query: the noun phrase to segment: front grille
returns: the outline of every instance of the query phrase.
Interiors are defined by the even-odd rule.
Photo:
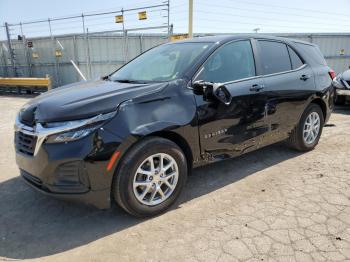
[[[15,135],[15,142],[17,151],[30,156],[33,156],[34,154],[37,138],[36,136],[32,135],[26,134],[20,131],[17,131]]]

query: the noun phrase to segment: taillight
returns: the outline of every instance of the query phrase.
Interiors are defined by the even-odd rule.
[[[330,69],[329,73],[329,77],[330,76],[332,80],[336,77],[335,71],[332,69]]]

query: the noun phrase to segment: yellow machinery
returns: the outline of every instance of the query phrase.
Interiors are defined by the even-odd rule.
[[[51,82],[50,78],[47,74],[45,78],[34,78],[10,77],[0,77],[0,87],[5,87],[12,88],[10,87],[20,88],[18,87],[25,88],[30,88],[30,90],[34,90],[32,89],[37,88],[46,87],[48,91],[49,90],[51,89]]]

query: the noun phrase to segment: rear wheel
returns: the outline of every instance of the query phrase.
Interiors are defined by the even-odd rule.
[[[120,206],[129,213],[138,217],[142,217],[153,216],[163,212],[171,206],[176,200],[180,194],[187,178],[187,163],[184,155],[182,151],[176,144],[169,140],[157,137],[150,137],[141,141],[130,149],[130,150],[122,160],[114,178],[112,187],[113,197]]]
[[[324,121],[323,113],[319,105],[311,103],[305,110],[298,124],[292,132],[288,141],[290,146],[295,149],[299,151],[308,151],[313,149],[318,143],[323,129]]]

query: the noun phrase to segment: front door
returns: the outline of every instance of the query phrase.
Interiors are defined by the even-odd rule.
[[[266,113],[266,97],[264,91],[263,79],[256,75],[254,56],[250,40],[241,40],[228,43],[217,49],[208,59],[204,64],[193,81],[203,80],[207,82],[220,83],[224,83],[232,96],[232,100],[230,104],[226,105],[216,99],[206,99],[201,95],[195,95],[197,106],[197,112],[198,118],[201,148],[202,154],[206,154],[209,158],[223,158],[241,154],[259,147],[264,135],[268,130],[265,119]]]

